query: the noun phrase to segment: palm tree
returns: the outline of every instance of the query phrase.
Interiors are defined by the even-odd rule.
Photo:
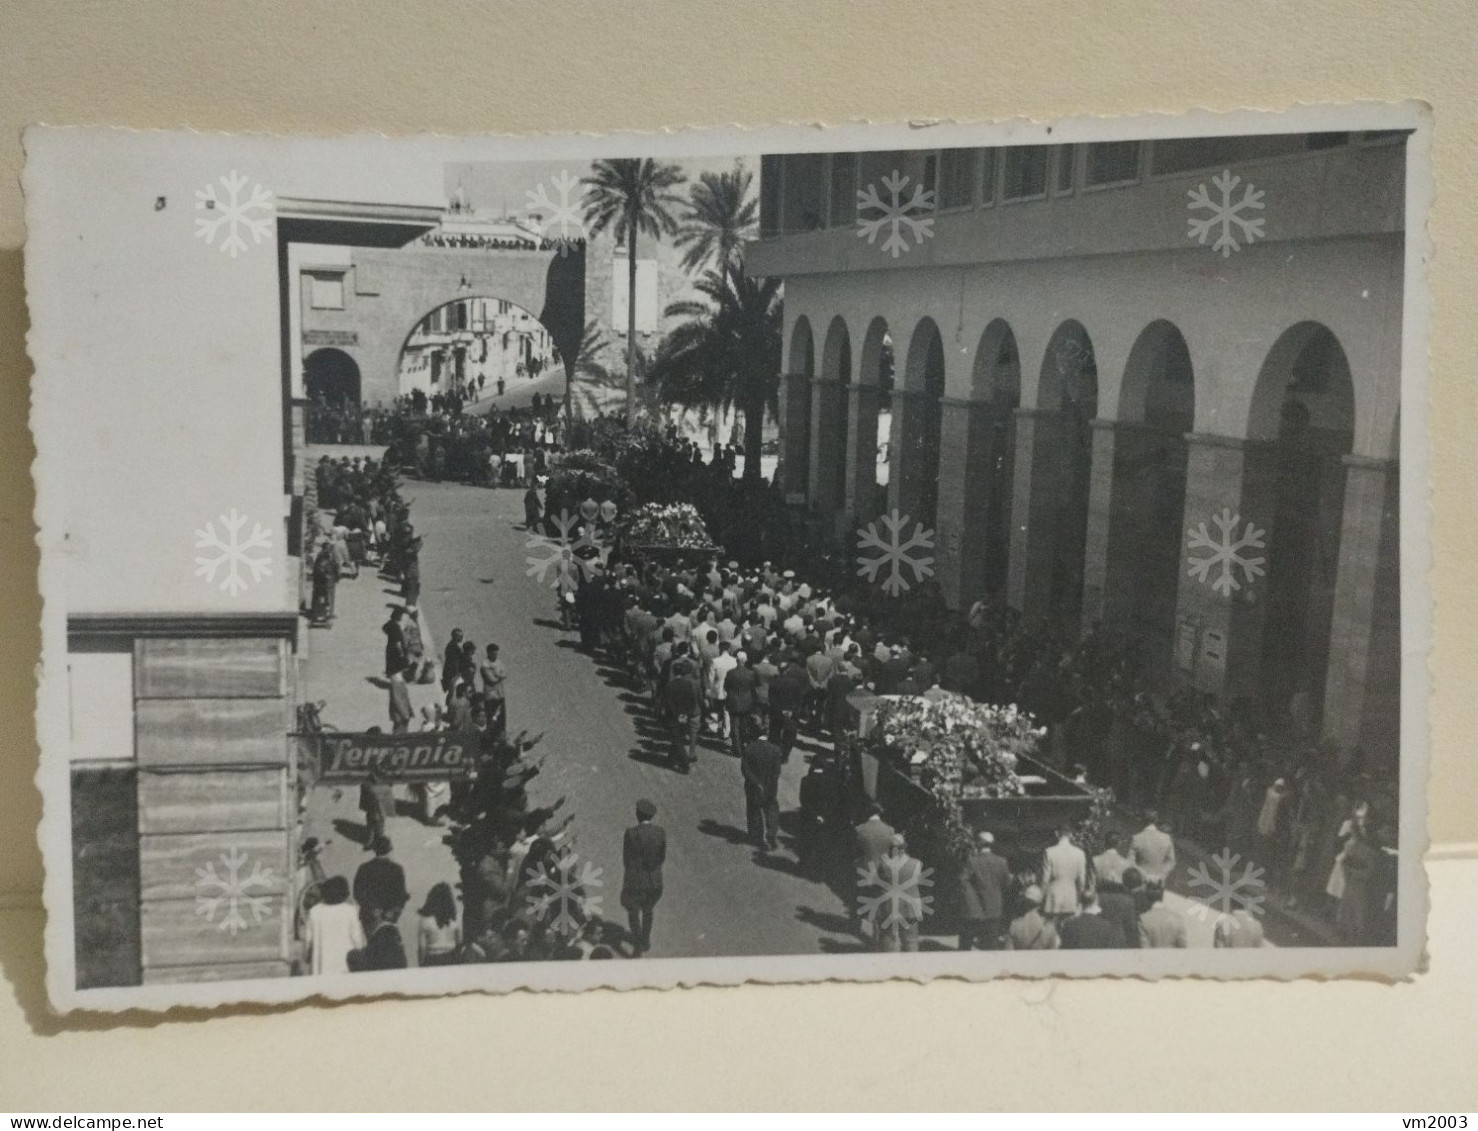
[[[687,318],[668,333],[653,363],[649,378],[657,383],[662,400],[692,407],[737,408],[745,417],[745,479],[759,477],[763,426],[767,412],[777,413],[782,330],[780,280],[749,278],[738,264],[730,263],[723,271],[708,270],[695,287],[706,301],[675,302],[666,309],[666,316]]]
[[[624,384],[625,378],[618,372],[614,372],[601,360],[610,348],[609,339],[596,321],[592,320],[585,324],[573,375],[586,386],[604,389],[614,389]],[[638,346],[635,359],[635,371],[640,382],[648,368],[648,360],[643,350]],[[567,392],[567,399],[573,400],[573,386]]]
[[[672,190],[686,180],[679,167],[646,159],[618,159],[595,161],[591,176],[585,179],[585,219],[589,234],[596,235],[608,230],[619,244],[625,242],[628,262],[627,387],[626,419],[629,426],[634,422],[636,409],[635,386],[637,367],[636,312],[637,240],[639,232],[658,238],[676,233],[677,225],[671,211],[682,202]]]
[[[702,172],[697,183],[691,186],[686,214],[677,231],[676,244],[688,248],[681,263],[689,274],[701,268],[712,268],[720,270],[736,260],[742,242],[756,234],[758,227],[758,204],[751,192],[753,175],[737,160],[734,169],[723,173]]]

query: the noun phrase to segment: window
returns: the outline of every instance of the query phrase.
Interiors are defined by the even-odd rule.
[[[1002,200],[1018,200],[1044,197],[1046,192],[1048,147],[1043,146],[1007,148],[1005,154]]]
[[[1273,134],[1248,136],[1183,138],[1158,140],[1152,144],[1152,168],[1155,175],[1163,175],[1233,164],[1244,161],[1301,153],[1319,145],[1309,145],[1311,134]],[[1323,139],[1330,135],[1312,135]]]
[[[760,190],[760,227],[762,238],[779,234],[782,166],[782,158],[777,155],[761,155]],[[621,325],[626,325],[623,317]]]
[[[344,275],[340,273],[311,273],[310,278],[310,304],[313,309],[344,309]]]
[[[1071,193],[1075,182],[1075,162],[1076,152],[1073,144],[1055,146],[1054,194],[1059,195]]]
[[[994,202],[995,197],[997,162],[997,151],[993,149],[987,149],[982,152],[980,182],[980,200],[982,204],[988,205]]]
[[[938,191],[938,209],[969,208],[975,203],[976,165],[981,151],[974,149],[947,149],[940,152]]]
[[[791,154],[783,159],[784,172],[782,186],[781,231],[786,233],[815,231],[825,226],[824,214],[827,204],[824,181],[826,158],[821,154]]]
[[[1368,145],[1372,145],[1400,141],[1414,131],[1406,129],[1398,129],[1394,130],[1384,130],[1366,131],[1359,135],[1361,143]]]
[[[67,662],[70,694],[71,724],[70,758],[74,762],[130,762],[134,761],[134,684],[132,647],[114,647],[70,651]]]
[[[857,155],[853,153],[838,153],[830,156],[829,197],[829,226],[834,227],[847,227],[855,223],[857,203]]]
[[[1141,142],[1136,141],[1089,144],[1087,148],[1084,181],[1085,187],[1090,187],[1133,182],[1139,178]]]

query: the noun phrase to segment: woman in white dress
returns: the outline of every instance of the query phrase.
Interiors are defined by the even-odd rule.
[[[366,942],[356,905],[350,901],[350,887],[344,876],[332,876],[322,883],[322,901],[309,910],[307,931],[310,970],[313,975],[350,973],[347,958],[349,951],[365,947]]]
[[[1363,831],[1367,820],[1369,807],[1367,802],[1361,801],[1356,804],[1350,816],[1343,821],[1337,833],[1337,841],[1341,848],[1335,860],[1326,885],[1326,893],[1337,907],[1344,897],[1346,885],[1344,865],[1345,854],[1356,837],[1357,830]]]

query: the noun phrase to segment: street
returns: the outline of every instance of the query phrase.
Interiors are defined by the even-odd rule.
[[[653,801],[669,838],[664,897],[657,909],[652,954],[659,957],[859,951],[844,902],[825,884],[803,877],[785,835],[780,853],[760,857],[745,842],[743,792],[737,762],[716,743],[701,750],[699,764],[686,776],[668,768],[660,733],[649,721],[645,698],[626,688],[620,675],[576,649],[576,634],[559,629],[553,591],[528,575],[521,491],[413,482],[402,488],[424,539],[422,607],[434,635],[429,643],[439,657],[450,630],[459,626],[481,651],[489,641],[499,643],[508,670],[509,729],[545,734],[533,754],[547,759],[530,789],[533,805],[545,805],[565,796],[577,853],[601,870],[600,915],[624,927],[625,917],[619,903],[622,835],[641,796]],[[383,640],[378,627],[397,600],[394,588],[368,572],[339,586],[339,620],[331,632],[316,632],[306,678],[309,698],[327,698],[326,719],[344,731],[385,724],[384,693],[368,678],[378,675]],[[387,825],[413,897],[402,930],[433,882],[457,880],[457,871],[440,832],[405,814]],[[318,789],[310,805],[308,834],[333,839],[323,858],[329,874],[351,874],[367,856],[352,837],[362,826],[356,789]],[[796,749],[782,775],[781,811],[794,814],[804,751]],[[418,708],[440,688],[414,688]]]
[[[652,799],[669,838],[664,897],[658,906],[651,954],[660,957],[861,952],[863,944],[853,928],[844,875],[830,885],[802,872],[793,847],[799,784],[813,740],[803,738],[784,769],[781,785],[782,835],[779,853],[758,854],[747,844],[742,786],[737,763],[716,739],[703,747],[694,771],[685,776],[667,766],[665,737],[653,721],[646,698],[628,687],[622,674],[578,651],[576,633],[560,629],[552,589],[528,575],[529,539],[523,528],[522,491],[409,481],[403,488],[424,539],[422,608],[429,652],[439,659],[449,632],[459,626],[481,651],[495,641],[508,672],[509,725],[545,736],[532,753],[546,761],[530,792],[536,807],[564,797],[578,857],[601,870],[590,911],[625,928],[619,900],[622,837],[640,797]],[[328,700],[324,717],[341,731],[387,725],[383,681],[378,680],[383,639],[379,627],[398,600],[398,588],[369,572],[338,587],[339,616],[331,632],[314,631],[305,676],[307,698]],[[305,833],[328,842],[322,860],[329,874],[351,876],[366,856],[357,789],[319,787],[310,799]],[[403,803],[402,814],[387,824],[413,900],[401,923],[404,932],[433,883],[458,879],[442,830],[422,824]],[[1185,914],[1190,947],[1210,947],[1214,916]],[[925,921],[922,949],[954,948],[954,936],[932,934]],[[411,688],[417,708],[440,699],[440,685]],[[1182,912],[1197,910],[1186,896],[1167,891],[1166,903]],[[1287,930],[1269,920],[1271,940],[1286,942]]]

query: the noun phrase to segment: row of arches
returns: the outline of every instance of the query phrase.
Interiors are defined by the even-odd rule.
[[[1111,617],[1141,641],[1152,680],[1172,678],[1179,611],[1184,603],[1187,530],[1213,517],[1200,512],[1208,490],[1187,491],[1193,476],[1213,474],[1214,459],[1193,471],[1191,453],[1197,419],[1197,365],[1184,334],[1169,319],[1150,320],[1138,333],[1119,374],[1100,374],[1092,334],[1079,320],[1065,319],[1052,332],[1041,357],[1025,359],[1009,321],[995,318],[979,333],[966,398],[946,397],[946,346],[937,323],[926,316],[909,329],[895,373],[893,330],[882,317],[872,319],[857,351],[844,318],[831,319],[818,351],[810,321],[801,316],[789,335],[788,373],[806,378],[812,392],[785,448],[787,488],[803,490],[819,513],[840,513],[859,525],[892,507],[931,528],[952,527],[961,541],[952,596],[961,604],[992,593],[1071,625]],[[1285,702],[1295,688],[1322,703],[1340,554],[1346,467],[1355,431],[1355,391],[1346,354],[1328,327],[1307,321],[1290,327],[1268,345],[1241,435],[1205,439],[1257,450],[1240,456],[1249,470],[1241,489],[1250,520],[1266,533],[1265,578],[1259,580],[1259,681],[1264,697]],[[1115,418],[1099,417],[1100,376],[1118,380]],[[1022,407],[1024,365],[1036,371],[1035,404]]]

